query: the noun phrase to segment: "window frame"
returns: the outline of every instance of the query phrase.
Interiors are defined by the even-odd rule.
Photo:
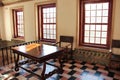
[[[20,36],[20,35],[18,35],[19,33],[18,33],[18,28],[17,25],[19,24],[17,23],[18,22],[17,19],[18,17],[17,17],[17,12],[21,12],[22,11],[23,12],[23,9],[22,8],[19,8],[19,9],[12,9],[12,15],[13,15],[13,33],[14,33],[13,38],[22,38],[23,40],[24,36]],[[22,24],[24,26],[24,20],[23,20],[23,24]],[[23,19],[24,19],[24,14],[23,14]],[[23,29],[23,34],[24,34],[24,29]],[[24,27],[23,28],[24,28]]]
[[[45,39],[45,38],[43,38],[43,25],[44,23],[43,23],[43,14],[42,13],[44,12],[42,10],[43,10],[43,8],[50,8],[50,7],[55,7],[56,8],[56,3],[44,4],[43,5],[39,5],[37,7],[38,8],[38,38],[40,40],[40,39],[46,42],[56,42],[56,39]],[[56,25],[56,23],[51,23],[51,24],[55,24]],[[49,23],[50,24],[50,23]],[[55,36],[56,36],[56,35]]]
[[[79,13],[80,11],[79,16],[80,14],[79,20],[80,18],[79,24],[80,22],[79,27],[79,46],[85,46],[89,47],[102,48],[109,49],[111,44],[110,45],[111,39],[111,32],[112,18],[112,9],[113,1],[111,0],[80,0],[80,4],[79,2],[80,6],[79,5],[80,10]],[[91,43],[84,43],[84,34],[85,30],[84,32],[85,18],[85,11],[84,7],[85,3],[101,3],[102,2],[109,2],[109,7],[108,12],[109,10],[108,14],[109,12],[108,17],[108,27],[107,36],[107,40],[106,43],[107,41],[106,45]]]

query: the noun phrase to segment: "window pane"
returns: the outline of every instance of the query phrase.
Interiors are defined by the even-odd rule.
[[[102,37],[106,38],[107,36],[107,32],[102,32]]]
[[[103,9],[108,9],[109,5],[108,1],[107,3],[103,3]]]
[[[102,31],[107,31],[108,29],[107,25],[102,25]]]
[[[89,37],[84,37],[84,42],[89,43]]]
[[[90,38],[90,43],[94,43],[94,38]]]
[[[108,16],[108,10],[103,10],[103,16]]]
[[[85,16],[90,16],[90,11],[86,11],[85,14]]]
[[[102,10],[97,10],[97,16],[102,16]]]
[[[96,38],[95,43],[101,44],[100,43],[100,38]]]
[[[90,28],[90,30],[95,30],[95,25],[91,25]]]
[[[85,18],[85,23],[90,23],[90,18],[88,17]]]
[[[101,17],[96,17],[97,23],[101,23]]]
[[[91,15],[92,17],[96,16],[96,11],[91,11]]]
[[[98,1],[89,0],[85,1],[87,0],[81,0],[81,5],[80,3],[81,9],[81,11],[83,15],[81,15],[80,24],[81,24],[80,26],[81,30],[80,32],[80,36],[82,39],[82,43],[80,40],[80,43],[87,46],[87,45],[91,46],[104,47],[108,48],[109,44],[108,46],[107,39],[109,39],[108,32],[109,32],[111,31],[107,31],[111,29],[109,25],[109,24],[112,24],[108,22],[111,22],[111,17],[109,12],[111,12],[112,8],[111,10],[112,6],[109,4],[112,4],[110,0],[107,0],[103,1],[105,0],[100,1],[96,2]],[[83,43],[88,43],[86,44]]]
[[[85,36],[89,36],[89,31],[85,31]]]
[[[42,30],[43,28],[43,32],[42,35],[43,33],[43,38],[48,39],[56,39],[55,35],[56,37],[56,7],[49,7],[47,6],[42,8],[43,12],[43,24],[42,22],[43,27]],[[40,11],[39,10],[39,12],[40,12]],[[41,13],[40,14],[41,16]],[[46,33],[46,34],[45,35],[45,33]]]
[[[91,17],[91,23],[95,23],[95,17]]]
[[[101,35],[101,33],[97,31],[96,33],[96,37],[100,37]]]
[[[90,37],[95,37],[95,31],[90,31]]]
[[[90,29],[89,25],[85,25],[85,30],[89,30]]]
[[[97,31],[101,31],[101,25],[96,25],[96,29]]]
[[[16,16],[17,21],[15,22],[17,26],[17,30],[16,31],[18,32],[16,32],[18,36],[16,37],[23,36],[24,36],[24,32],[23,23],[23,11],[17,11],[14,13],[18,14]]]
[[[108,23],[108,17],[102,17],[102,23]]]
[[[98,10],[102,9],[102,3],[97,3],[97,8]]]
[[[85,4],[85,10],[90,10],[90,4]]]
[[[91,4],[91,10],[96,10],[96,4]]]
[[[106,44],[106,38],[102,38],[101,40],[101,44]]]

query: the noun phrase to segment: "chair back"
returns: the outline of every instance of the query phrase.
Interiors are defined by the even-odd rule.
[[[60,36],[60,47],[62,42],[69,43],[71,44],[71,50],[73,47],[73,36]]]

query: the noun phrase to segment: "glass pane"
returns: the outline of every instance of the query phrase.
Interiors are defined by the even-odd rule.
[[[84,37],[84,42],[89,43],[89,37]]]
[[[46,30],[43,30],[43,34],[46,33]]]
[[[96,17],[96,19],[97,21],[95,22],[100,23],[101,23],[101,17]]]
[[[46,19],[43,19],[43,23],[46,23]]]
[[[85,36],[89,36],[89,31],[85,31]]]
[[[49,29],[49,25],[46,25],[46,28]]]
[[[109,5],[108,1],[107,3],[103,3],[103,9],[108,9]]]
[[[47,38],[45,33],[44,35],[43,33],[43,38]]]
[[[85,23],[90,23],[90,17],[86,17],[85,19]]]
[[[100,38],[96,38],[95,43],[101,44],[100,43]]]
[[[53,12],[53,8],[48,9],[51,11],[49,12]]]
[[[50,19],[50,23],[53,23],[53,19]]]
[[[101,25],[96,25],[96,31],[101,31]]]
[[[50,30],[50,34],[53,34],[53,30]]]
[[[56,18],[52,19],[54,20],[53,23],[56,23]]]
[[[90,16],[90,11],[85,11],[85,16]]]
[[[101,40],[101,44],[106,44],[106,38],[102,38]]]
[[[102,37],[106,38],[107,36],[107,32],[102,32]]]
[[[96,33],[96,37],[100,37],[101,35],[101,33],[97,31]]]
[[[46,8],[47,7],[43,8],[43,13],[44,11],[43,16],[43,34],[46,33],[45,37],[47,38],[45,39],[53,39],[54,38],[55,40],[56,36],[55,38],[56,34],[56,7],[48,7]],[[45,27],[44,24],[44,23],[47,23]]]
[[[98,10],[102,9],[102,3],[97,3],[97,9],[100,9]]]
[[[54,16],[55,15],[51,13],[50,16],[50,18],[53,18]]]
[[[48,19],[46,19],[46,23],[49,23],[51,21]]]
[[[44,23],[43,25],[43,29],[46,29],[46,25]]]
[[[53,10],[53,12],[57,13],[56,12],[56,7],[54,7]]]
[[[96,11],[91,11],[91,16],[96,16]]]
[[[43,14],[43,18],[46,18],[47,17],[46,14]]]
[[[90,26],[89,28],[89,25],[85,25],[85,30],[89,30]]]
[[[94,38],[90,38],[90,43],[94,43]]]
[[[97,16],[102,16],[102,10],[97,10]]]
[[[56,30],[54,30],[54,34],[56,35]]]
[[[47,14],[47,18],[49,18],[49,16],[51,15]]]
[[[96,10],[96,4],[91,4],[91,10]]]
[[[102,17],[102,23],[108,23],[108,17]]]
[[[90,10],[90,4],[85,4],[85,10]]]
[[[47,8],[43,9],[43,13],[47,13],[47,9],[45,9]]]
[[[102,25],[102,31],[107,31],[108,29],[107,25]]]
[[[91,23],[95,23],[95,17],[91,17]]]
[[[91,25],[90,28],[90,30],[95,30],[95,25]]]
[[[95,37],[95,31],[90,31],[90,37]]]
[[[53,17],[56,18],[56,13],[53,13]]]
[[[103,16],[108,16],[108,10],[103,10]]]
[[[49,8],[46,8],[46,12],[48,15],[49,11]]]

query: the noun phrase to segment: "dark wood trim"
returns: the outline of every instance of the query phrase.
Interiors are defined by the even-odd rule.
[[[24,10],[21,8],[18,9],[13,9],[12,11],[13,21],[13,25],[14,37],[15,38],[21,37],[24,38],[24,36],[19,36],[18,34],[18,30],[17,23],[18,25],[17,20],[17,12],[22,11]]]
[[[38,14],[38,38],[40,41],[40,15],[39,15],[41,10],[39,6],[37,6]]]
[[[57,40],[51,39],[44,39],[43,36],[43,8],[47,8],[54,7],[57,5],[55,3],[51,3],[49,4],[45,4],[36,6],[38,7],[38,39],[40,39],[47,42],[55,42]],[[55,24],[53,23],[45,23],[48,24]]]
[[[95,47],[100,48],[104,48],[109,49],[111,44],[110,41],[111,43],[111,33],[112,19],[112,12],[113,0],[79,0],[80,2],[79,1],[80,7],[79,5],[80,10],[79,15],[80,15],[79,19],[80,18],[79,22],[80,20],[79,24],[80,22],[79,27],[80,27],[79,30],[79,46],[82,46],[80,45],[84,46]],[[107,41],[106,40],[107,44],[106,45],[96,44],[94,44],[84,43],[84,29],[83,25],[84,27],[85,17],[85,12],[84,7],[83,7],[85,3],[96,3],[97,1],[98,3],[101,2],[109,2],[109,7],[110,11],[109,9],[108,23],[108,28]]]

